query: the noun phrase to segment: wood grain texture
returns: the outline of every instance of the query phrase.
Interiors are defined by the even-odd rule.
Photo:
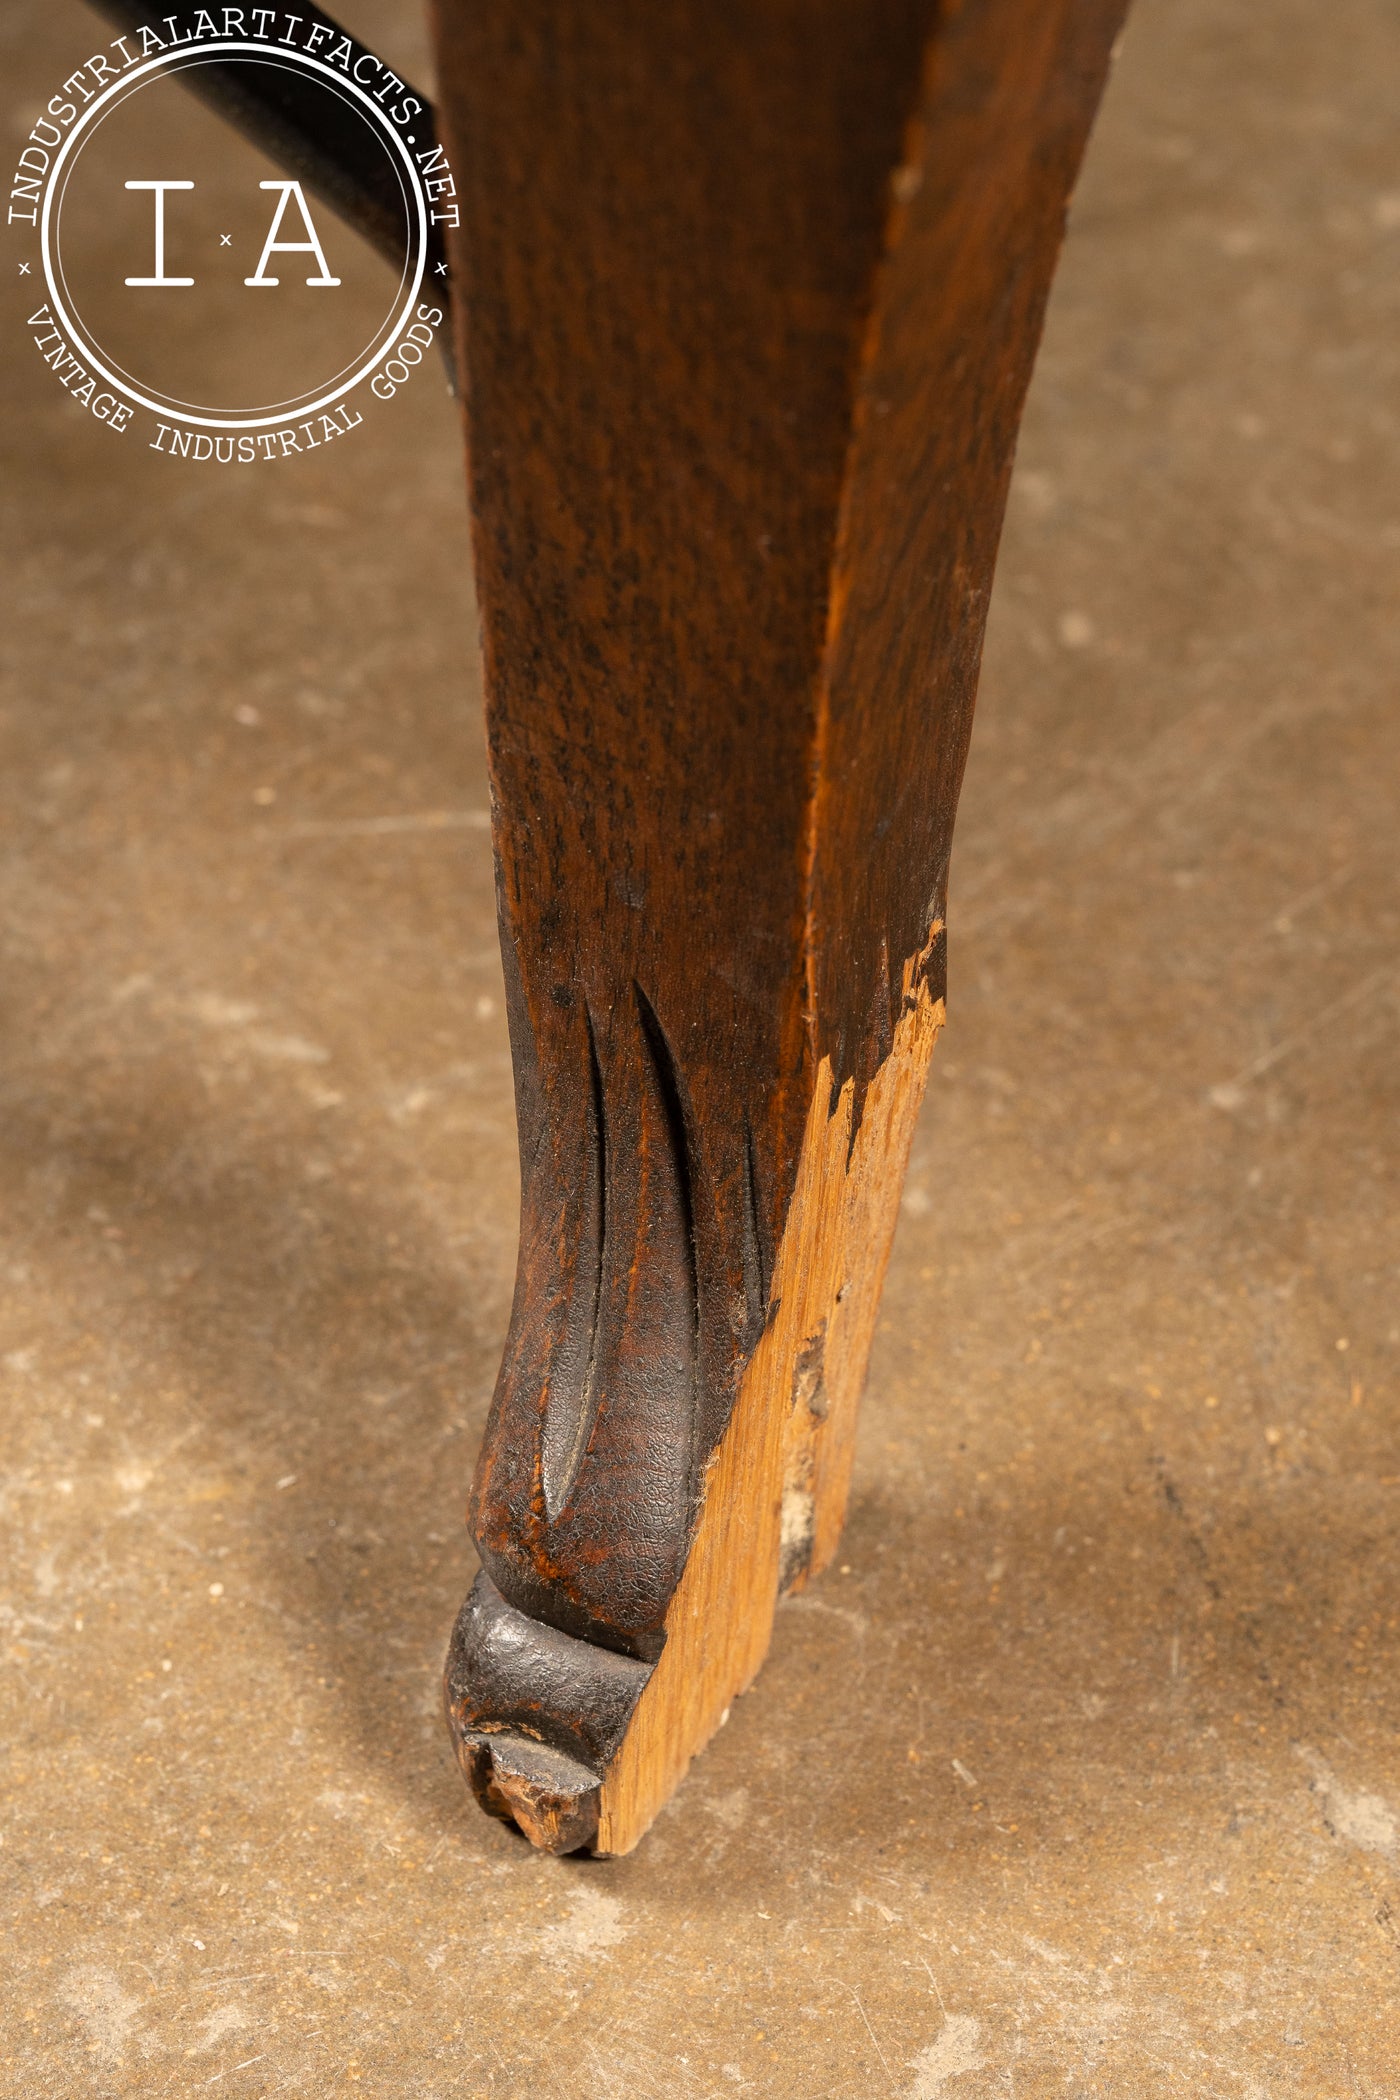
[[[912,1135],[943,1010],[920,976],[896,1029],[893,1047],[871,1082],[859,1131],[853,1131],[855,1082],[848,1078],[830,1112],[831,1066],[823,1059],[800,1154],[794,1194],[775,1270],[771,1320],[748,1364],[729,1423],[710,1461],[686,1566],[668,1613],[666,1644],[601,1787],[596,1850],[609,1855],[629,1852],[763,1662],[780,1589],[798,1586],[825,1564],[839,1539],[849,1478],[856,1414]]]
[[[447,1705],[469,1774],[488,1808],[518,1815],[538,1842],[626,1849],[675,1778],[765,1648],[776,1585],[822,1563],[841,1525],[854,1413],[913,1112],[943,995],[948,858],[1014,438],[1073,181],[1123,6],[1109,0],[757,0],[741,9],[683,0],[437,0],[444,120],[463,202],[454,273],[523,1172],[517,1296],[473,1498],[483,1577],[453,1641]],[[563,1768],[533,1771],[530,1744],[579,1767],[576,1807],[539,1809]],[[617,1735],[610,1667],[627,1662],[634,1701]],[[493,1599],[516,1616],[510,1642],[478,1637]],[[858,1316],[834,1295],[859,1274]],[[790,1437],[794,1393],[810,1433]]]

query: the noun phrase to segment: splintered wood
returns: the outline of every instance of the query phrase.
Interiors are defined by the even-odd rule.
[[[667,1643],[601,1790],[596,1851],[613,1856],[631,1851],[765,1659],[780,1590],[801,1585],[829,1562],[840,1536],[850,1479],[857,1411],[913,1133],[944,1008],[921,979],[911,993],[912,964],[905,971],[907,997],[892,1051],[869,1086],[853,1144],[854,1085],[849,1079],[829,1113],[832,1074],[826,1059],[818,1071],[789,1219],[779,1248],[767,1328],[747,1368],[731,1419],[707,1470],[703,1505],[688,1560],[667,1619]]]

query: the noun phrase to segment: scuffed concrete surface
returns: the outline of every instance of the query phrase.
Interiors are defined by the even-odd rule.
[[[1141,0],[1091,153],[1020,454],[953,882],[951,1021],[936,1058],[875,1356],[843,1566],[784,1611],[767,1669],[638,1854],[612,1866],[537,1858],[466,1802],[436,1713],[439,1657],[473,1568],[459,1515],[509,1306],[516,1174],[455,428],[435,385],[420,386],[335,452],[239,478],[139,455],[85,421],[31,354],[7,272],[0,1185],[4,1766],[0,2091],[27,2099],[367,2092],[395,2100],[727,2100],[1155,2099],[1388,2100],[1400,2089],[1400,1755],[1397,1751],[1400,861],[1396,855],[1400,20],[1379,0]],[[10,129],[97,41],[77,0],[9,5],[0,29]],[[346,3],[351,23],[421,70],[415,11]]]

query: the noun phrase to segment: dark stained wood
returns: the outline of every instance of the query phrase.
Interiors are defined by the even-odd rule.
[[[1125,0],[748,0],[436,0],[445,125],[463,206],[453,259],[522,1166],[521,1242],[516,1302],[473,1498],[483,1575],[453,1639],[446,1700],[463,1761],[482,1800],[547,1846],[625,1850],[761,1656],[776,1585],[814,1572],[839,1527],[853,1415],[922,1074],[942,1010],[948,857],[1014,439],[1072,185]],[[827,1433],[825,1351],[840,1329],[842,1431]],[[744,1546],[719,1498],[755,1501]]]

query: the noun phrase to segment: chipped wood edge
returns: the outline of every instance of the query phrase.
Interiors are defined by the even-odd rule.
[[[844,1522],[858,1408],[912,1137],[945,1004],[929,995],[919,956],[904,967],[905,1007],[889,1055],[870,1083],[853,1146],[854,1082],[848,1081],[830,1114],[831,1066],[825,1058],[819,1067],[791,1205],[774,1272],[768,1325],[747,1367],[732,1416],[707,1468],[699,1517],[683,1576],[667,1613],[665,1647],[600,1789],[595,1851],[610,1857],[630,1852],[757,1672],[769,1647],[779,1590],[799,1586],[831,1560]]]

